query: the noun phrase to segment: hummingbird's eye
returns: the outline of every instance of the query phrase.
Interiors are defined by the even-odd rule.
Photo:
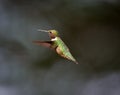
[[[51,31],[50,33],[52,33]]]

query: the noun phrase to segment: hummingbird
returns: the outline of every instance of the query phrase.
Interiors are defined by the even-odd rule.
[[[59,36],[58,31],[56,30],[40,30],[40,29],[37,31],[46,32],[49,34],[50,40],[48,41],[44,41],[36,40],[32,42],[35,43],[35,44],[50,48],[53,50],[59,55],[64,58],[72,61],[77,64],[78,64],[78,63],[75,58],[74,58],[70,52],[70,50],[69,49]]]

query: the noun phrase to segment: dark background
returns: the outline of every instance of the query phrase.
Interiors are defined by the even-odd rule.
[[[119,0],[0,0],[0,95],[120,95],[120,4]],[[48,33],[37,32],[37,29],[44,29],[46,30],[51,29],[55,29],[59,31],[61,37],[70,49],[72,53],[79,63],[80,64],[76,65],[72,62],[64,59],[60,57],[54,52],[49,49],[39,46],[33,44],[32,41],[35,40],[49,40]]]

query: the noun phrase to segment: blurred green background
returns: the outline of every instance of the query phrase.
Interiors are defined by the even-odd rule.
[[[0,95],[120,95],[120,1],[118,0],[0,0]],[[37,29],[44,29],[46,30],[51,29],[55,29],[59,31],[61,37],[67,45],[70,48],[71,52],[80,64],[76,65],[72,62],[64,59],[60,57],[54,52],[49,49],[39,46],[33,44],[32,41],[35,40],[49,40],[48,34],[39,32],[37,32]]]

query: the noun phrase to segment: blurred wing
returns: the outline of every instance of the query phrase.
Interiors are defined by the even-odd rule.
[[[32,42],[38,45],[44,46],[50,48],[51,48],[51,47],[53,43],[52,41],[43,41],[37,40]]]

